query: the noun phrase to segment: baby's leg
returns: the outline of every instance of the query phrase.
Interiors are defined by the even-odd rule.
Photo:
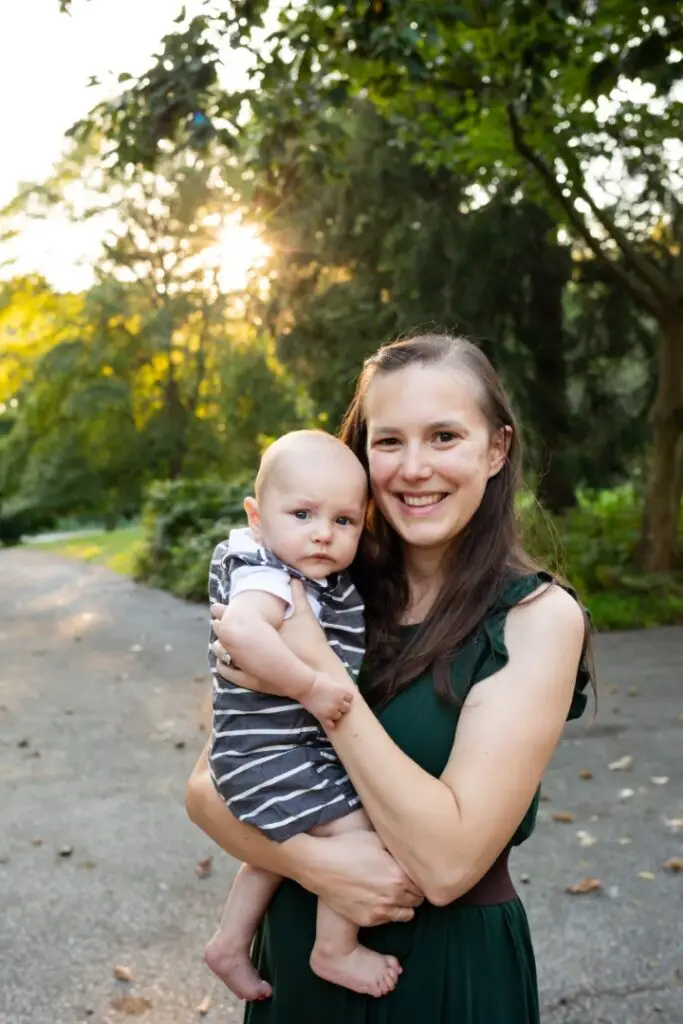
[[[280,876],[244,864],[237,874],[224,909],[218,930],[207,946],[205,952],[205,961],[209,967],[239,999],[259,1000],[268,998],[272,993],[271,986],[260,978],[251,961],[250,950],[258,926],[281,880]]]
[[[316,938],[310,961],[312,970],[323,979],[360,993],[379,997],[387,994],[395,988],[402,969],[395,957],[378,953],[358,944],[358,927],[354,923],[339,915],[319,899],[318,904]],[[332,836],[358,830],[371,830],[371,824],[364,811],[358,811],[314,830],[314,834],[320,836]]]

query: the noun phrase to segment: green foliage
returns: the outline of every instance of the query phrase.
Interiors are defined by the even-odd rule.
[[[14,499],[0,503],[0,546],[10,546],[19,544],[23,536],[45,530],[52,526],[54,518],[48,511],[22,499]]]
[[[596,629],[629,629],[683,621],[683,573],[640,573],[634,567],[634,558],[639,538],[642,509],[641,498],[630,485],[615,490],[580,494],[578,506],[560,517],[551,518],[533,501],[524,502],[521,513],[526,546],[539,561],[569,580],[589,607]],[[680,515],[680,527],[683,532],[683,508]]]
[[[136,578],[153,586],[169,590],[178,597],[205,602],[208,594],[207,586],[210,557],[216,544],[227,537],[231,527],[244,520],[243,501],[253,490],[247,479],[226,483],[218,479],[182,480],[155,483],[149,492],[142,516],[143,542],[138,554],[135,569]]]
[[[563,516],[552,518],[528,497],[521,502],[520,513],[527,547],[541,563],[570,581],[590,610],[594,626],[599,630],[640,628],[683,621],[683,576],[661,574],[643,575],[633,569],[633,555],[639,532],[639,499],[630,487],[581,495],[579,506]],[[216,545],[226,538],[231,528],[243,521],[242,502],[251,491],[247,482],[240,481],[229,484],[213,479],[156,484],[151,490],[143,518],[143,542],[138,554],[135,577],[180,597],[201,602],[206,602],[209,561]]]

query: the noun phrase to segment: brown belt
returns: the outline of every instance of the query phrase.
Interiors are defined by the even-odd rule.
[[[517,894],[509,874],[508,867],[509,848],[506,848],[483,877],[467,892],[457,898],[454,904],[464,906],[487,906],[507,902],[517,898]]]

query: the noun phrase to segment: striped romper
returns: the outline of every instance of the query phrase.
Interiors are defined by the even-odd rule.
[[[213,676],[213,723],[209,762],[213,783],[233,814],[241,821],[253,825],[275,841],[283,841],[360,809],[360,800],[319,722],[298,703],[288,698],[268,695],[232,685],[216,672],[216,657],[210,650],[209,661]],[[218,545],[213,554],[209,578],[210,601],[226,604],[239,592],[257,589],[276,594],[287,602],[286,618],[292,613],[291,577],[303,581],[309,602],[329,642],[354,679],[358,676],[364,653],[363,601],[346,573],[335,574],[322,581],[311,580],[258,545],[249,529],[232,530],[228,541]],[[211,631],[210,643],[217,639]]]

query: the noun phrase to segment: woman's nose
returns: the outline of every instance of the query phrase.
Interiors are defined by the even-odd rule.
[[[401,470],[403,477],[408,480],[417,480],[428,479],[432,471],[425,453],[421,447],[407,447],[404,452]]]

